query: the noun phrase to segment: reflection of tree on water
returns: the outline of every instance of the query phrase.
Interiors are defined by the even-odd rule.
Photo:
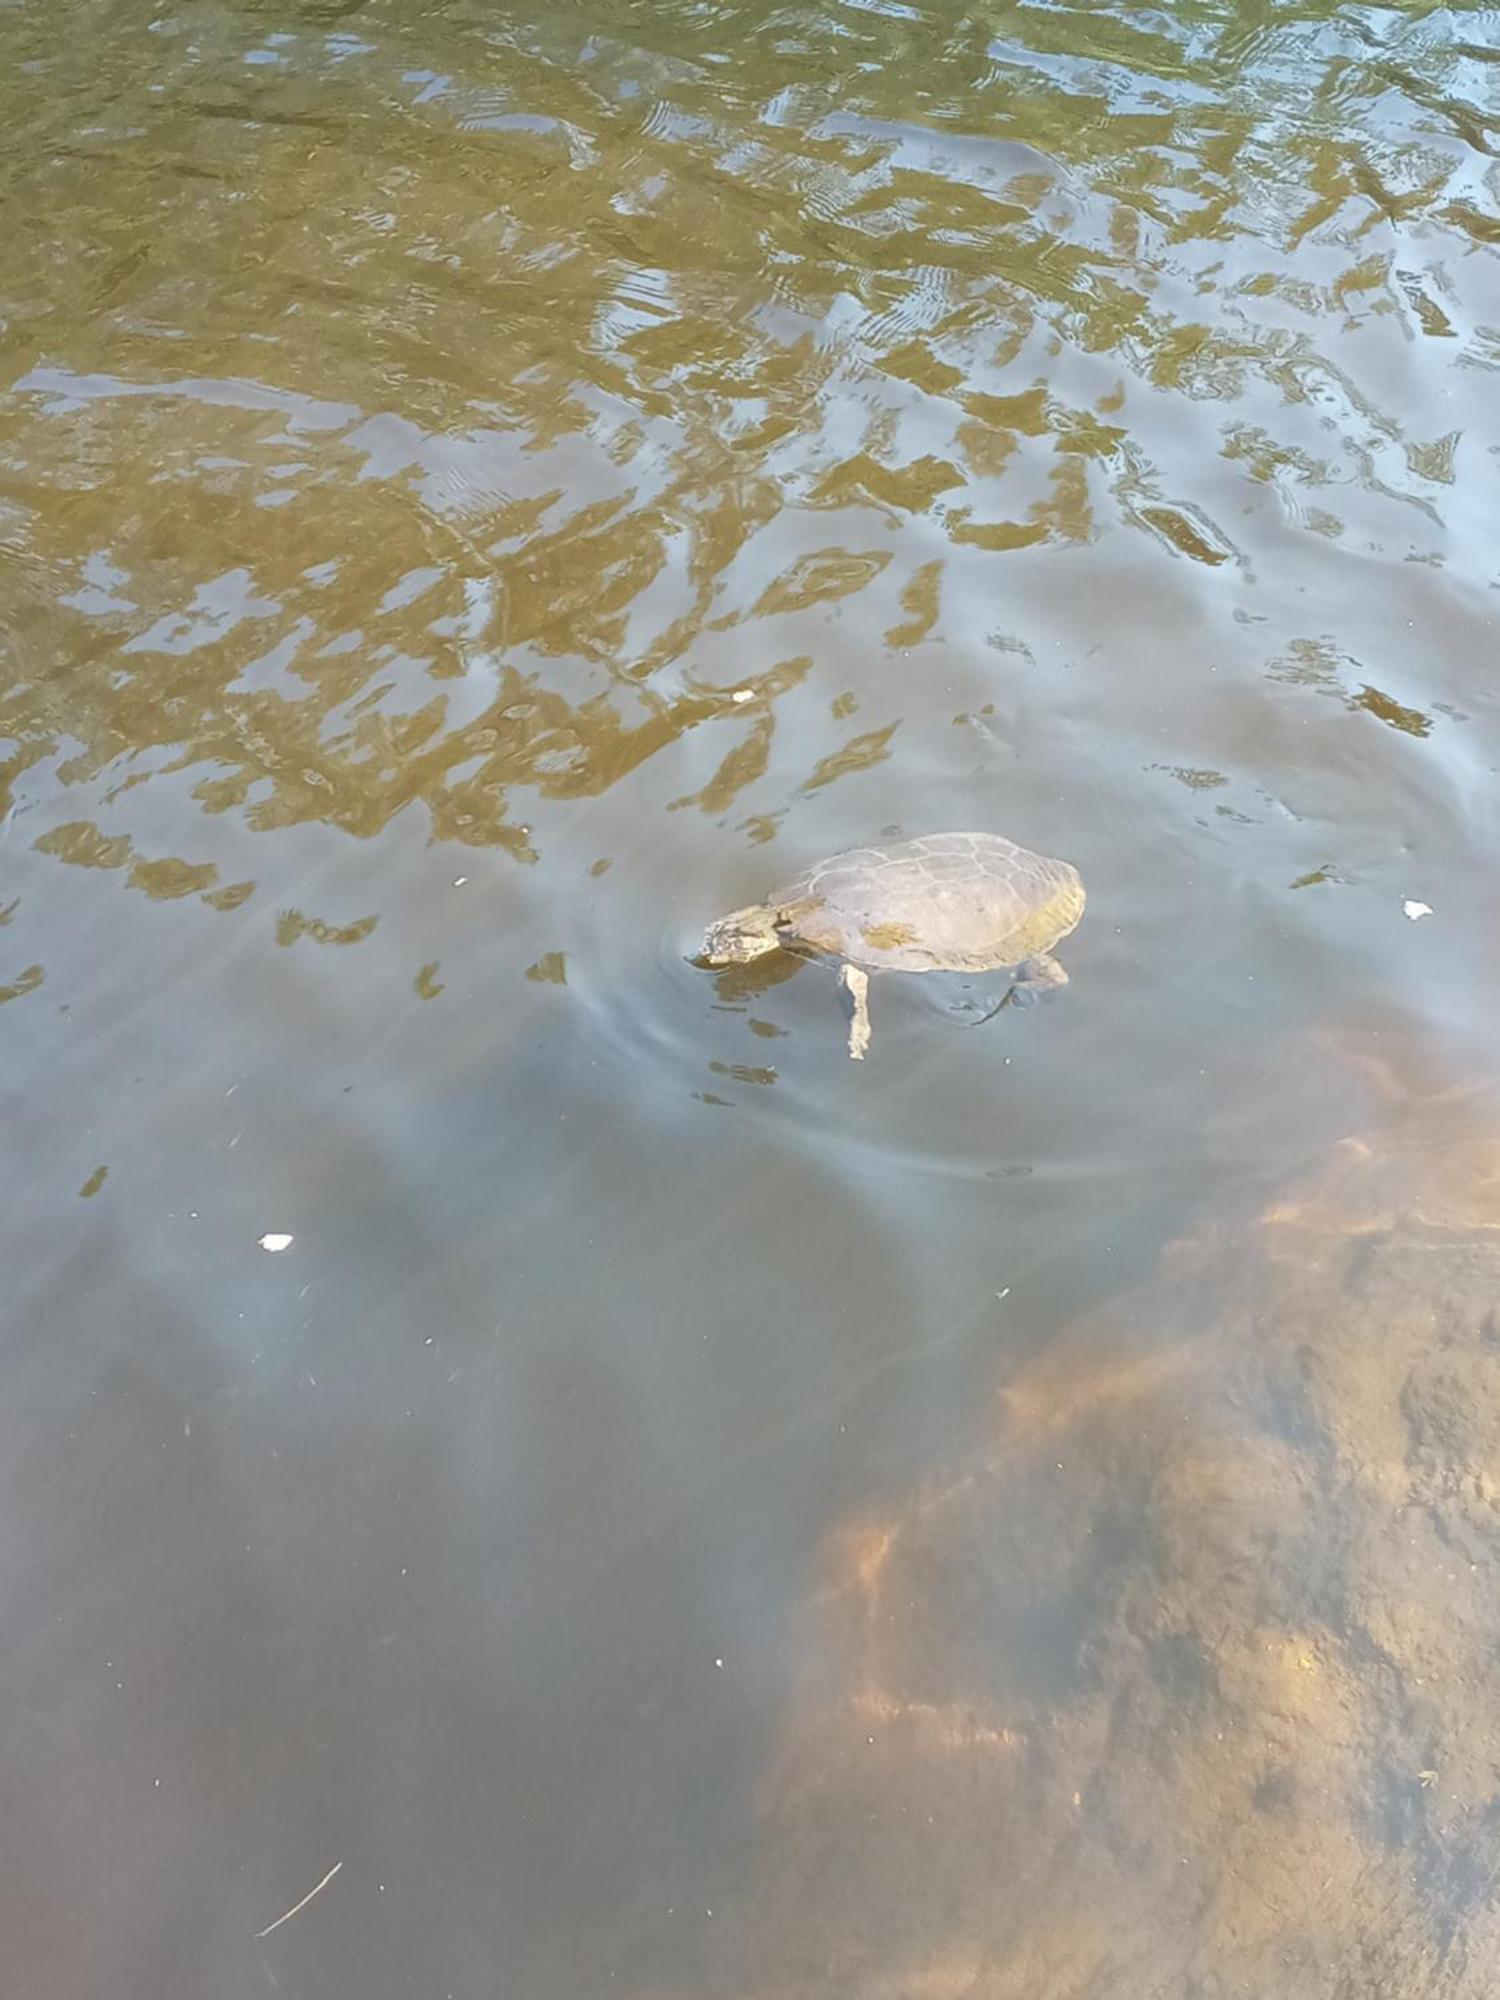
[[[1310,2000],[1492,1995],[1500,1968],[1500,1718],[1493,1669],[1500,1634],[1500,1140],[1455,1114],[1393,1154],[1351,1144],[1309,1186],[1246,1230],[1192,1238],[1169,1253],[1158,1281],[1087,1320],[1018,1372],[998,1399],[994,1442],[879,1516],[852,1522],[837,1538],[804,1634],[806,1670],[766,1799],[760,1887],[746,1914],[744,1990],[767,1995],[980,1995],[1029,2000],[1275,1993]]]
[[[494,25],[444,50],[439,26],[367,8],[358,49],[306,22],[285,59],[250,72],[231,25],[110,45],[111,102],[149,146],[86,157],[41,135],[18,162],[18,200],[33,222],[7,255],[7,308],[18,341],[0,577],[16,586],[16,680],[0,693],[0,806],[38,763],[63,786],[99,785],[99,838],[126,833],[125,787],[188,772],[197,805],[258,830],[319,822],[364,839],[419,804],[438,838],[535,856],[519,797],[593,797],[705,723],[728,739],[698,804],[720,814],[764,777],[782,798],[884,756],[893,722],[776,743],[774,700],[795,682],[764,662],[824,648],[839,603],[875,591],[889,645],[940,643],[955,577],[1002,595],[1008,558],[1129,530],[1145,562],[1243,563],[1241,521],[1271,494],[1295,529],[1407,553],[1411,532],[1439,534],[1457,437],[1418,437],[1313,342],[1321,323],[1382,315],[1487,364],[1464,253],[1486,234],[1446,132],[1479,146],[1480,55],[1438,28],[1411,22],[1395,48],[1323,4],[1262,12],[1035,13],[1024,45],[983,23],[811,8],[793,20],[671,6]],[[1164,394],[1199,417],[1187,476],[1157,424]],[[1399,730],[1420,734],[1427,712],[1370,685],[1350,699]],[[95,52],[45,48],[59,103]],[[1437,246],[1396,266],[1381,246],[1397,223]],[[138,864],[176,884],[211,861],[149,853]],[[735,681],[694,680],[735,631]],[[1383,107],[1379,124],[1347,115],[1362,94]],[[1306,500],[1334,488],[1341,516]]]
[[[807,958],[792,953],[778,950],[749,961],[714,969],[713,986],[719,1002],[728,1005],[736,1005],[787,982],[808,964]]]

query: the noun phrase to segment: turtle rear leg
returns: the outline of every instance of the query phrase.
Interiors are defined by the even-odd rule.
[[[848,1052],[851,1059],[863,1059],[870,1041],[871,1027],[868,1006],[869,975],[862,969],[846,962],[840,966],[839,981],[850,1001],[851,1007],[848,1041]]]
[[[1047,954],[1038,954],[1018,967],[1015,977],[994,1007],[969,1026],[983,1026],[1005,1008],[1014,1005],[1027,1005],[1069,982],[1069,976],[1059,962]]]
[[[1043,952],[1024,962],[1019,968],[1007,998],[1019,1004],[1025,1004],[1069,983],[1069,975],[1057,960]]]

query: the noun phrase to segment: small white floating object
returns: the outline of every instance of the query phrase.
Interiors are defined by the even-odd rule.
[[[754,698],[754,689],[746,687],[733,690],[731,694],[731,701],[739,705]]]
[[[264,1251],[275,1254],[284,1251],[295,1241],[291,1233],[268,1232],[258,1239],[258,1245]]]
[[[1425,902],[1408,898],[1402,902],[1403,911],[1408,920],[1417,921],[1434,913],[1432,907]]]

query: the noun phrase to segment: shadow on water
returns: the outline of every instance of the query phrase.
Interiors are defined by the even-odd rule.
[[[1487,1069],[1497,978],[1492,389],[1499,363],[1492,12],[1317,5],[1009,6],[570,1],[542,15],[463,0],[92,0],[73,9],[0,7],[0,629],[0,1094],[6,1392],[0,1407],[0,1785],[8,1801],[0,1916],[16,1981],[37,1991],[514,1994],[1219,1994],[1273,1984],[1274,1932],[1305,1994],[1475,1995],[1494,1986],[1487,1723],[1470,1702],[1485,1659],[1484,1321],[1488,1217],[1441,1178],[1479,1158],[1447,1096]],[[870,1060],[852,1065],[829,971],[783,959],[716,978],[688,962],[707,921],[853,840],[985,826],[1078,863],[1091,898],[1058,997],[967,1030],[983,988],[880,980]],[[1386,1219],[1354,1231],[1326,1161],[1351,1131],[1394,1176]]]

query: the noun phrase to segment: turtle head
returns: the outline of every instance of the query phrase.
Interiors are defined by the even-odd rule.
[[[729,913],[712,924],[707,931],[701,950],[701,958],[710,965],[746,963],[778,949],[782,940],[777,928],[778,913],[768,905],[751,905]]]

